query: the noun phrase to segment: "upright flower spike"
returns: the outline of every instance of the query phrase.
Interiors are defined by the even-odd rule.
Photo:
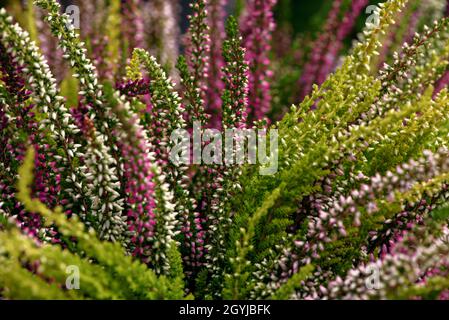
[[[196,0],[190,5],[193,11],[189,17],[189,28],[186,39],[186,60],[189,72],[186,74],[185,70],[180,70],[183,75],[182,80],[188,91],[197,91],[189,98],[189,102],[186,106],[186,114],[190,125],[199,120],[202,128],[206,122],[205,111],[205,97],[207,90],[206,86],[209,75],[210,42],[209,27],[207,23],[208,19],[207,0]]]
[[[148,86],[152,107],[151,111],[146,111],[143,116],[141,122],[147,132],[147,138],[150,143],[151,149],[161,170],[160,174],[164,176],[170,192],[175,196],[177,201],[176,205],[173,209],[179,213],[181,221],[181,229],[184,230],[183,235],[189,234],[185,230],[189,229],[190,221],[194,219],[193,209],[195,204],[189,193],[187,186],[188,178],[186,175],[187,168],[183,165],[177,166],[171,162],[170,156],[170,152],[174,145],[170,138],[173,132],[180,129],[185,129],[186,125],[183,116],[183,111],[180,98],[173,88],[174,86],[161,67],[149,53],[141,49],[135,49],[133,61],[138,60],[143,66],[149,75],[150,81]]]
[[[178,94],[174,89],[174,85],[154,57],[144,50],[140,49],[135,49],[134,55],[148,73],[149,79],[148,90],[150,94],[152,103],[151,118],[145,116],[142,121],[148,133],[148,139],[153,148],[159,148],[152,150],[157,156],[158,160],[169,165],[169,156],[170,150],[173,146],[170,137],[173,132],[178,129],[183,129],[186,125],[182,115],[184,110],[181,105],[181,100]],[[157,121],[160,123],[154,123],[150,121]]]
[[[415,33],[418,31],[418,26],[422,18],[424,11],[422,7],[423,6],[420,6],[418,1],[414,3],[413,2],[408,4],[410,6],[416,5],[415,6],[414,10],[409,19],[407,30],[404,36],[404,42],[411,42]]]
[[[26,82],[23,76],[23,67],[19,65],[17,57],[13,57],[12,52],[12,48],[7,44],[0,43],[0,74],[1,84],[4,85],[2,96],[4,100],[5,108],[7,103],[14,103],[14,107],[19,107],[19,105],[26,102],[30,97],[30,91],[26,88],[25,84]],[[11,99],[13,101],[6,101],[8,97],[6,96],[12,96]]]
[[[340,53],[343,46],[343,42],[353,30],[356,23],[358,17],[365,7],[369,4],[369,0],[352,0],[350,6],[346,12],[345,12],[337,30],[336,38],[333,43],[329,43],[329,51],[331,58],[324,61],[327,62],[323,65],[322,69],[318,75],[318,83],[322,83],[330,72],[331,73],[336,66],[338,62]]]
[[[222,48],[223,42],[226,36],[225,29],[225,20],[226,16],[225,7],[228,1],[226,0],[210,0],[207,6],[208,16],[207,20],[209,28],[210,40],[209,75],[206,82],[207,91],[205,97],[205,103],[206,111],[210,117],[209,126],[213,128],[220,129],[221,127],[221,103],[222,105],[221,95],[224,88],[222,69],[224,66],[224,59],[222,53]]]
[[[422,91],[423,84],[435,84],[434,97],[439,93],[444,86],[444,75],[442,72],[446,67],[447,61],[443,58],[448,54],[447,37],[449,20],[443,19],[429,28],[425,26],[424,31],[420,34],[416,33],[410,44],[405,42],[399,53],[393,53],[394,59],[391,65],[385,64],[379,72],[379,78],[382,82],[382,97],[373,104],[368,111],[363,114],[359,122],[369,123],[374,117],[383,115],[390,109],[395,108],[396,101],[401,100],[406,96],[416,94],[409,99],[418,98]],[[419,66],[423,64],[431,65],[435,72],[430,73]],[[428,47],[434,48],[429,54],[425,53]]]
[[[33,195],[49,206],[64,205],[67,214],[71,213],[70,197],[61,187],[60,163],[56,163],[58,155],[52,139],[49,135],[48,126],[43,125],[44,121],[41,122],[41,129],[35,113],[36,109],[32,97],[35,93],[26,86],[25,76],[29,69],[18,63],[31,63],[27,58],[15,53],[11,46],[14,42],[7,42],[8,50],[3,44],[0,38],[0,81],[6,86],[0,88],[0,98],[2,106],[2,131],[0,135],[2,139],[2,151],[3,155],[0,172],[0,189],[2,189],[2,205],[10,217],[15,217],[15,221],[25,233],[42,241],[49,242],[58,242],[56,232],[50,227],[45,227],[39,216],[33,213],[26,212],[21,204],[15,201],[17,168],[23,159],[26,147],[31,143],[38,152],[35,159],[36,175],[36,183],[33,189]],[[22,43],[26,51],[28,43],[26,41]],[[35,64],[34,68],[39,68],[39,64]],[[7,38],[6,32],[2,35]]]
[[[206,220],[207,226],[206,265],[213,280],[208,284],[208,291],[217,292],[223,285],[224,270],[217,267],[226,261],[226,250],[223,246],[228,235],[232,223],[229,203],[233,196],[242,189],[238,180],[242,172],[240,167],[234,163],[227,163],[221,166],[215,165],[208,167],[206,173],[209,178],[206,183],[204,194],[210,193],[208,190],[212,190],[211,194],[203,202],[207,213]],[[227,37],[223,44],[223,54],[225,61],[225,65],[222,70],[225,88],[222,97],[222,108],[223,112],[222,123],[222,129],[246,129],[248,82],[248,65],[245,59],[245,49],[241,47],[242,40],[238,28],[238,24],[234,17],[229,17],[226,28]],[[238,150],[234,150],[232,155],[233,161],[235,161]]]
[[[51,28],[53,35],[59,39],[61,47],[64,53],[64,58],[68,60],[76,73],[73,76],[79,80],[81,89],[79,93],[83,98],[87,104],[92,106],[92,108],[102,120],[107,119],[108,107],[103,100],[103,95],[102,86],[99,84],[96,69],[92,64],[90,60],[86,55],[85,43],[81,42],[73,27],[69,22],[67,14],[59,14],[60,6],[55,0],[36,0],[35,4],[47,11],[47,15],[44,19],[48,22]],[[117,120],[113,118],[103,122],[97,121],[94,122],[99,132],[105,134],[111,146],[113,144],[113,138],[110,133],[110,129],[115,127]]]
[[[245,49],[241,47],[242,38],[239,33],[237,22],[233,17],[229,17],[226,29],[227,33],[227,37],[223,45],[223,54],[226,64],[222,69],[224,76],[223,80],[225,85],[222,98],[222,108],[223,112],[222,125],[223,129],[243,129],[247,127],[248,105],[248,73],[249,67],[245,57]],[[225,193],[234,191],[241,186],[237,183],[240,169],[231,169],[232,174],[225,169],[222,173],[229,181],[224,182]],[[222,188],[218,188],[219,193]],[[238,150],[233,151],[238,153]]]
[[[71,250],[64,250],[59,246],[46,245],[41,247],[31,239],[23,235],[15,228],[13,220],[7,221],[1,221],[5,227],[0,235],[0,245],[2,249],[2,253],[7,252],[8,258],[3,253],[0,260],[2,266],[0,274],[0,281],[2,288],[34,288],[32,297],[44,299],[48,297],[49,287],[53,293],[52,297],[99,299],[155,299],[159,298],[172,299],[180,299],[184,297],[182,277],[182,269],[179,265],[179,256],[175,246],[171,245],[168,258],[174,270],[164,277],[157,276],[154,271],[143,264],[134,260],[129,256],[124,254],[120,244],[102,241],[97,238],[95,233],[86,231],[84,225],[76,218],[69,220],[64,216],[59,207],[52,211],[38,200],[32,197],[31,190],[34,178],[33,169],[34,149],[28,148],[24,163],[19,169],[18,200],[23,203],[28,211],[37,212],[50,224],[55,224],[66,239],[76,239],[76,243]],[[84,275],[80,288],[75,294],[57,294],[66,290],[61,289],[67,280],[66,265],[78,266]],[[31,296],[25,292],[22,297]],[[20,292],[20,289],[12,289],[12,291]],[[11,299],[11,294],[6,296]],[[51,277],[51,283],[47,282]],[[30,293],[28,289],[24,291]]]
[[[251,210],[241,209],[239,216],[251,216],[255,207],[270,210],[270,219],[260,221],[254,244],[259,255],[251,262],[260,264],[264,257],[271,256],[276,247],[282,248],[281,244],[288,240],[288,227],[296,213],[297,202],[304,199],[319,187],[314,186],[315,181],[326,175],[326,171],[334,166],[334,162],[356,149],[370,147],[368,140],[375,143],[376,138],[373,134],[384,136],[396,130],[389,126],[401,127],[403,119],[419,110],[415,104],[406,105],[398,111],[391,111],[388,117],[371,122],[370,129],[355,126],[346,134],[335,135],[352,123],[352,118],[371,105],[380,90],[380,83],[370,76],[369,62],[379,45],[378,41],[379,35],[388,25],[395,13],[403,7],[405,1],[395,0],[384,3],[379,14],[380,18],[378,26],[366,31],[367,38],[355,47],[353,52],[336,72],[328,78],[321,88],[316,87],[311,97],[302,102],[301,110],[292,109],[293,117],[286,116],[277,126],[281,135],[279,151],[280,161],[279,171],[274,178],[268,178],[252,176],[250,185],[246,187],[243,200]],[[306,111],[319,99],[318,115]],[[246,225],[237,225],[233,227],[235,234]],[[273,220],[277,220],[278,230],[274,233]],[[251,192],[254,185],[260,188],[255,194]],[[257,195],[263,189],[264,197]],[[256,206],[253,199],[260,199]],[[351,78],[353,74],[358,74],[356,79]],[[336,114],[340,115],[329,122]],[[311,134],[305,139],[306,132]],[[332,152],[334,143],[337,148]],[[298,175],[303,178],[297,181]],[[315,130],[322,125],[322,129]]]
[[[173,273],[176,267],[170,259],[170,250],[172,250],[171,246],[178,246],[176,243],[175,238],[179,233],[179,220],[178,212],[183,213],[176,201],[177,197],[175,198],[171,185],[166,181],[166,177],[158,166],[153,166],[153,170],[155,187],[155,211],[157,221],[155,229],[156,234],[155,259],[156,260],[155,267],[157,273],[168,275]]]
[[[245,128],[248,115],[248,76],[249,68],[248,63],[245,58],[245,50],[241,46],[242,38],[239,33],[236,20],[232,17],[228,18],[227,33],[227,38],[223,45],[223,53],[226,63],[223,69],[225,88],[223,96],[223,114],[222,125],[224,129],[229,128]]]
[[[30,111],[33,107],[28,100],[30,96],[30,92],[25,89],[25,80],[22,76],[23,70],[7,51],[1,42],[0,44],[0,84],[0,119],[0,207],[5,217],[16,217],[16,222],[21,229],[29,235],[38,239],[51,241],[52,240],[44,228],[41,220],[39,216],[33,213],[26,212],[21,204],[18,204],[15,200],[16,169],[23,159],[27,143],[38,143],[42,137],[39,133],[37,123],[34,118],[34,114]],[[54,204],[54,199],[47,196],[46,190],[50,189],[42,185],[34,189],[35,195],[47,203]],[[46,169],[46,162],[42,163],[38,163],[38,168],[41,175]],[[49,150],[48,146],[44,145],[41,148]],[[52,186],[52,192],[58,186]]]
[[[329,12],[323,32],[318,36],[317,40],[313,43],[312,48],[308,62],[304,67],[301,77],[298,84],[300,88],[300,93],[299,100],[301,101],[311,91],[313,83],[319,84],[316,78],[320,68],[320,64],[325,57],[326,53],[325,51],[327,46],[331,40],[333,31],[337,30],[338,22],[338,14],[341,8],[342,0],[338,0],[333,2],[331,10]]]
[[[92,202],[95,227],[105,239],[118,240],[124,240],[125,218],[122,213],[124,203],[122,186],[123,180],[121,169],[121,162],[118,147],[116,143],[117,138],[112,131],[116,127],[118,122],[116,116],[112,113],[109,104],[105,102],[101,85],[99,84],[95,68],[86,56],[84,45],[79,39],[73,27],[69,22],[68,16],[59,14],[60,6],[55,0],[38,0],[34,3],[48,12],[45,19],[50,25],[53,35],[59,39],[61,47],[64,53],[64,58],[70,61],[70,65],[76,72],[73,76],[79,80],[81,90],[79,94],[83,97],[82,102],[87,108],[84,118],[94,126],[89,129],[88,147],[97,151],[84,154],[89,157],[86,161],[93,167],[88,179],[90,187],[86,189]]]
[[[22,205],[15,200],[16,192],[15,186],[17,172],[14,171],[23,159],[27,141],[24,141],[17,135],[30,133],[33,129],[36,123],[27,120],[27,109],[24,113],[23,120],[18,116],[16,119],[14,116],[6,114],[6,106],[2,100],[0,103],[0,118],[1,123],[0,140],[2,144],[0,150],[2,154],[0,168],[0,208],[5,218],[14,219],[18,227],[27,235],[41,241],[51,242],[55,240],[49,229],[45,228],[40,216],[34,213],[26,211]],[[39,194],[40,188],[37,191],[35,187],[34,194],[48,203],[47,199],[43,194]],[[39,163],[41,171],[46,169]],[[8,117],[11,120],[8,124]],[[12,121],[17,121],[16,125]]]
[[[277,1],[275,0],[250,0],[247,4],[246,9],[246,13],[242,18],[242,33],[246,50],[246,60],[249,64],[249,86],[248,103],[249,107],[248,114],[248,120],[251,126],[253,121],[263,120],[270,110],[271,102],[270,84],[272,73],[270,69],[270,54],[271,48],[272,34],[275,28],[275,23],[273,15],[273,8]]]
[[[403,43],[413,38],[413,36],[417,31],[417,24],[422,17],[421,16],[424,12],[424,4],[420,1],[409,1],[406,5],[405,9],[401,12],[395,20],[396,23],[391,25],[381,41],[383,43],[379,56],[373,60],[373,65],[380,68],[384,63],[390,62],[391,58],[390,54],[397,51]]]
[[[339,54],[343,45],[344,40],[352,30],[358,16],[364,7],[365,8],[368,2],[367,0],[352,0],[351,5],[344,14],[342,20],[338,20],[342,5],[342,0],[334,1],[323,31],[319,36],[312,46],[312,51],[308,62],[305,66],[298,84],[300,88],[300,92],[299,101],[303,100],[305,96],[311,92],[313,84],[321,85],[324,81],[329,73],[333,71],[338,61]]]
[[[113,105],[112,110],[117,116],[122,125],[121,129],[114,133],[120,136],[119,144],[124,162],[124,174],[126,181],[125,191],[127,196],[126,201],[127,206],[128,228],[131,233],[130,246],[131,253],[145,263],[154,266],[156,262],[154,249],[160,245],[157,241],[157,236],[155,233],[155,227],[157,223],[155,211],[155,185],[153,181],[154,177],[152,170],[152,156],[149,146],[146,141],[145,133],[139,125],[138,119],[126,111],[130,108],[125,107],[118,102]]]
[[[36,105],[38,112],[46,116],[39,124],[39,130],[48,131],[45,135],[42,145],[50,144],[52,151],[48,154],[51,158],[47,160],[54,166],[49,173],[50,183],[56,186],[63,182],[69,187],[59,193],[57,202],[51,205],[62,204],[59,202],[69,200],[70,204],[66,204],[66,209],[70,210],[75,203],[82,206],[76,209],[82,215],[86,214],[87,207],[84,203],[85,199],[82,184],[85,177],[82,169],[73,165],[74,159],[85,157],[80,145],[75,142],[79,137],[79,130],[71,120],[71,116],[62,101],[64,99],[57,95],[57,90],[55,81],[44,58],[40,55],[36,46],[28,37],[28,33],[23,31],[17,24],[12,25],[12,20],[3,9],[0,13],[0,28],[1,32],[0,41],[11,46],[11,54],[24,62],[26,66],[24,70],[29,77],[28,81],[32,90],[31,94]]]
[[[373,63],[377,64],[380,68],[385,62],[390,64],[394,57],[390,53],[399,52],[404,43],[411,43],[416,33],[422,31],[423,26],[430,25],[444,16],[444,8],[447,1],[415,1],[408,1],[404,9],[395,20],[395,24],[392,24],[381,41],[383,44],[379,57],[373,60]]]
[[[153,146],[161,145],[163,150],[157,150],[156,156],[162,167],[162,171],[167,174],[167,179],[178,200],[177,207],[180,217],[181,240],[184,262],[190,269],[185,272],[190,273],[192,268],[196,268],[202,265],[200,261],[204,255],[204,238],[206,233],[203,229],[202,221],[197,207],[198,205],[189,193],[187,186],[188,178],[186,174],[187,167],[176,167],[168,160],[168,153],[172,146],[169,137],[174,130],[188,127],[181,116],[185,114],[189,124],[193,126],[194,122],[199,121],[201,131],[206,123],[206,117],[204,111],[204,104],[201,92],[197,85],[198,80],[191,71],[185,58],[180,58],[177,66],[180,72],[180,77],[185,89],[184,98],[188,101],[184,112],[182,108],[180,98],[173,90],[173,86],[167,78],[155,59],[142,50],[137,50],[135,55],[139,57],[150,77],[150,92],[153,109],[148,113],[147,128]],[[193,24],[190,31],[194,40],[198,35],[193,30]],[[194,14],[192,20],[201,23],[198,16]],[[204,7],[194,7],[203,14]],[[193,45],[191,50],[197,50]],[[193,59],[191,63],[197,63]]]

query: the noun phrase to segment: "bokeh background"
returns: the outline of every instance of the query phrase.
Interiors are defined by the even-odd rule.
[[[289,23],[293,28],[293,33],[315,32],[320,29],[320,27],[326,16],[332,4],[333,0],[279,0],[276,9],[276,18],[279,23]],[[186,25],[186,17],[189,11],[189,7],[188,6],[191,0],[178,0],[181,7],[181,18],[182,28],[185,29]],[[245,0],[229,0],[229,6],[228,10],[230,14],[238,12]],[[81,1],[90,1],[88,0],[59,0],[63,7]],[[0,0],[0,6],[5,6],[14,2],[25,2],[28,0]],[[371,0],[370,3],[375,4],[381,2],[380,0]],[[359,30],[362,26],[364,21],[359,21],[358,28]],[[143,0],[147,2],[152,0]]]

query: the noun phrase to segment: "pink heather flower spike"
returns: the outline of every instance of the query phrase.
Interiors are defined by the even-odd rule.
[[[271,104],[270,83],[272,72],[270,69],[270,61],[269,56],[271,49],[272,33],[275,28],[275,23],[273,15],[273,8],[277,1],[275,0],[250,0],[247,5],[245,14],[242,17],[242,25],[241,30],[246,51],[245,59],[249,62],[249,84],[248,103],[249,107],[248,114],[248,124],[251,126],[254,121],[262,120],[270,110]]]
[[[139,129],[131,134],[131,132],[123,136],[124,140],[120,145],[121,150],[124,160],[124,175],[127,182],[125,188],[127,197],[126,204],[129,208],[127,212],[129,230],[132,234],[131,239],[131,246],[132,254],[138,257],[145,263],[152,264],[156,261],[152,260],[155,234],[154,230],[157,223],[154,211],[155,207],[155,186],[153,181],[154,175],[151,169],[152,165],[149,154],[149,147],[144,143],[145,139],[143,132]],[[131,119],[130,125],[136,125],[136,119]]]
[[[228,1],[226,0],[210,0],[207,6],[208,14],[207,22],[209,27],[210,41],[209,74],[209,76],[206,82],[207,89],[205,97],[206,112],[210,115],[210,120],[209,124],[211,128],[221,129],[221,103],[222,105],[221,95],[224,88],[222,69],[224,65],[224,59],[222,53],[222,45],[226,35],[224,26],[225,16],[225,7]]]
[[[318,37],[312,46],[312,51],[308,63],[305,65],[299,82],[300,92],[299,100],[302,101],[306,95],[310,93],[313,84],[317,83],[317,78],[320,71],[321,63],[326,57],[326,49],[333,36],[333,33],[336,29],[338,25],[338,12],[341,10],[342,0],[335,0],[333,4],[328,16],[324,30]],[[335,58],[330,57],[329,61]]]
[[[436,96],[442,90],[448,86],[449,82],[449,71],[446,71],[441,78],[437,81],[435,85],[434,96]]]
[[[168,255],[168,251],[174,240],[176,225],[176,205],[172,203],[173,193],[170,189],[170,185],[166,182],[165,173],[159,165],[164,165],[162,158],[166,159],[166,155],[156,155],[154,146],[150,144],[148,137],[149,135],[143,127],[143,123],[138,115],[132,112],[128,102],[122,103],[116,91],[116,98],[117,104],[113,107],[113,111],[119,120],[122,127],[116,129],[116,134],[120,137],[118,145],[124,159],[124,177],[126,182],[125,187],[128,229],[131,234],[131,243],[129,248],[132,254],[137,257],[143,262],[153,267],[158,274],[168,272],[172,266],[164,258]]]
[[[144,96],[149,94],[150,92],[150,80],[146,79],[139,79],[139,80],[132,81],[134,80],[130,80],[123,82],[119,82],[116,86],[117,90],[121,92],[120,93],[130,97]]]
[[[204,110],[205,110],[205,101],[208,88],[206,87],[209,76],[210,48],[210,41],[208,21],[207,0],[196,0],[190,4],[193,12],[189,16],[189,28],[185,40],[185,55],[187,64],[190,74],[190,79],[183,79],[192,81],[189,86],[195,90],[195,95],[186,107],[188,121],[188,125],[192,124],[196,120],[200,121],[203,126],[206,122]]]
[[[448,86],[449,82],[449,71],[448,69],[436,83],[435,85],[434,96],[435,96],[444,88]],[[448,0],[446,5],[445,14],[444,12],[445,17],[449,17],[449,0]],[[419,20],[418,18],[415,20]]]
[[[44,133],[38,129],[38,123],[32,110],[34,106],[29,101],[31,92],[27,90],[25,86],[26,82],[23,73],[23,69],[8,51],[0,42],[0,81],[4,83],[9,96],[9,105],[6,104],[5,97],[0,92],[0,159],[2,159],[0,170],[6,165],[10,167],[18,166],[23,159],[28,144],[32,144],[36,152],[35,157],[35,184],[33,190],[35,197],[47,205],[53,207],[61,203],[57,199],[56,195],[60,194],[60,174],[53,180],[49,173],[59,171],[55,162],[51,160],[53,152],[45,141]],[[19,202],[14,205],[16,176],[3,172],[0,176],[0,201],[5,212],[10,216],[17,216],[16,221],[23,231],[36,238],[49,240],[49,229],[44,227],[39,215],[27,212]],[[27,137],[27,142],[19,136],[24,133]]]
[[[223,53],[225,60],[225,65],[222,70],[224,75],[224,80],[225,88],[223,96],[223,112],[222,125],[224,129],[235,128],[246,128],[249,110],[248,102],[249,82],[249,66],[246,58],[245,49],[241,47],[241,37],[237,28],[237,22],[232,17],[228,20],[227,31],[227,38],[223,46]]]
[[[414,185],[423,181],[428,181],[436,176],[441,172],[445,172],[449,169],[448,152],[445,148],[435,153],[424,151],[422,157],[417,160],[413,160],[398,166],[395,171],[389,171],[383,176],[377,174],[346,195],[327,197],[319,194],[311,197],[313,214],[308,225],[306,237],[294,241],[293,249],[286,250],[279,260],[278,270],[272,274],[284,281],[299,271],[298,266],[310,264],[320,257],[321,252],[324,248],[323,244],[332,242],[339,238],[347,237],[348,227],[356,226],[360,228],[364,221],[361,217],[361,210],[372,216],[379,210],[376,205],[376,200],[385,199],[389,202],[397,201],[391,190],[401,193],[409,191]],[[422,200],[417,204],[406,205],[404,210],[398,213],[391,219],[385,221],[383,229],[369,232],[369,244],[376,244],[375,248],[380,248],[380,259],[395,251],[396,245],[400,242],[404,235],[418,225],[422,224],[423,215],[432,209],[432,204]],[[434,198],[444,197],[448,187],[443,186],[441,192]],[[359,248],[371,254],[370,248]],[[352,220],[352,224],[345,225],[344,223]],[[362,175],[360,179],[367,180]],[[377,259],[373,256],[373,262]],[[277,285],[281,284],[276,280]]]
[[[449,248],[447,244],[449,232],[446,224],[441,229],[441,236],[437,236],[426,234],[423,229],[418,227],[411,233],[399,240],[396,249],[382,260],[378,260],[367,264],[361,263],[347,272],[346,276],[342,279],[339,277],[329,282],[325,296],[327,299],[361,299],[365,300],[370,299],[388,299],[388,294],[396,291],[398,287],[404,288],[411,285],[423,285],[433,277],[439,277],[447,278],[449,262],[448,260]],[[367,284],[374,272],[378,272],[377,283],[370,283],[377,288],[369,288]],[[439,297],[443,299],[447,298],[447,292],[445,289]]]
[[[300,92],[299,100],[301,101],[311,92],[313,84],[319,85],[323,83],[327,76],[336,66],[339,53],[342,47],[342,43],[351,31],[361,10],[367,5],[368,0],[353,0],[351,6],[339,22],[339,15],[342,5],[342,0],[335,0],[333,4],[323,31],[314,43],[309,61],[305,66],[299,82]]]

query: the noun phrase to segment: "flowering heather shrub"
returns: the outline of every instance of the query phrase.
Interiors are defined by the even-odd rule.
[[[247,0],[238,17],[228,17],[228,0],[192,0],[187,33],[181,40],[179,3],[175,1],[112,0],[81,1],[79,31],[55,0],[36,0],[25,4],[15,1],[0,11],[0,299],[447,299],[449,291],[449,97],[449,26],[445,0],[390,0],[371,7],[368,0],[334,1],[320,32],[310,35],[288,33],[288,25],[274,14],[283,1]],[[172,134],[183,130],[206,137],[229,128],[269,130],[270,146],[277,145],[275,152],[265,157],[279,159],[276,173],[263,175],[264,163],[246,164],[191,161],[182,165],[173,161],[172,152],[178,145]],[[67,287],[67,267],[79,268],[78,291]],[[370,8],[365,28],[349,46],[352,35],[366,7]],[[200,142],[200,149],[210,149],[215,143],[208,139]],[[180,151],[193,160],[186,139]],[[256,152],[267,154],[259,143]],[[275,141],[272,130],[277,130],[279,142]]]

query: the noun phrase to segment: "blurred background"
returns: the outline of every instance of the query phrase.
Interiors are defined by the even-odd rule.
[[[320,29],[320,27],[333,3],[333,0],[278,0],[278,3],[276,7],[276,19],[279,23],[290,24],[293,28],[293,33],[314,32]],[[188,6],[191,0],[175,0],[173,1],[178,2],[181,7],[182,28],[185,29],[186,25],[186,17],[189,11],[189,7]],[[245,0],[228,0],[229,4],[228,8],[229,14],[238,12],[239,8],[242,8]],[[63,7],[82,1],[90,1],[88,0],[59,0]],[[5,6],[14,2],[20,2],[24,3],[28,0],[0,0],[0,6]],[[381,2],[380,0],[371,0],[369,4],[375,4]],[[362,25],[363,21],[359,21],[359,29]],[[143,0],[147,2],[152,0]]]
[[[384,1],[374,0],[359,1],[345,0],[338,2],[331,0],[277,0],[274,12],[276,27],[273,33],[272,47],[269,53],[273,74],[271,88],[273,98],[270,119],[279,119],[291,104],[301,101],[310,90],[313,83],[321,84],[324,79],[304,79],[309,73],[306,68],[313,69],[324,64],[310,61],[313,50],[324,46],[323,59],[330,55],[335,55],[327,70],[321,72],[325,76],[339,64],[341,56],[346,54],[372,12],[365,12],[367,7]],[[193,0],[147,0],[131,1],[122,0],[123,8],[129,5],[140,5],[148,15],[143,17],[143,28],[149,40],[150,53],[159,59],[173,78],[177,77],[174,68],[178,55],[183,53],[183,36],[188,28],[187,17],[190,12],[189,5]],[[91,57],[99,57],[98,52],[102,52],[101,43],[91,43],[90,39],[103,35],[123,43],[128,35],[120,34],[120,26],[108,23],[107,17],[101,15],[102,10],[98,6],[114,7],[112,0],[60,0],[63,13],[70,4],[79,5],[81,12],[81,22],[80,31],[82,39],[86,40]],[[58,81],[63,81],[67,68],[46,25],[38,20],[37,29],[26,21],[27,17],[34,16],[26,13],[30,0],[0,0],[0,6],[6,6],[9,11],[25,29],[31,28],[32,33],[39,39],[46,49],[44,53]],[[340,21],[347,15],[352,16],[350,26],[342,39],[334,42],[339,27],[326,27],[330,13],[335,14]],[[235,16],[240,20],[245,16],[245,0],[227,0],[226,13]],[[174,23],[162,33],[159,27],[167,22],[165,16],[158,20],[155,12],[165,5],[172,8]],[[100,64],[96,69],[108,79],[108,70]],[[356,12],[352,12],[353,3],[364,3]],[[337,52],[328,53],[332,45],[338,47]],[[325,41],[319,36],[326,35],[330,36]],[[109,42],[109,48],[117,43]],[[431,18],[427,11],[422,14]],[[418,3],[422,0],[413,0],[412,3]],[[101,48],[95,53],[95,46]],[[133,24],[132,20],[124,24]],[[75,104],[76,97],[71,98]],[[430,3],[434,0],[423,0]],[[397,31],[392,29],[393,36]],[[332,11],[333,6],[338,11]]]

